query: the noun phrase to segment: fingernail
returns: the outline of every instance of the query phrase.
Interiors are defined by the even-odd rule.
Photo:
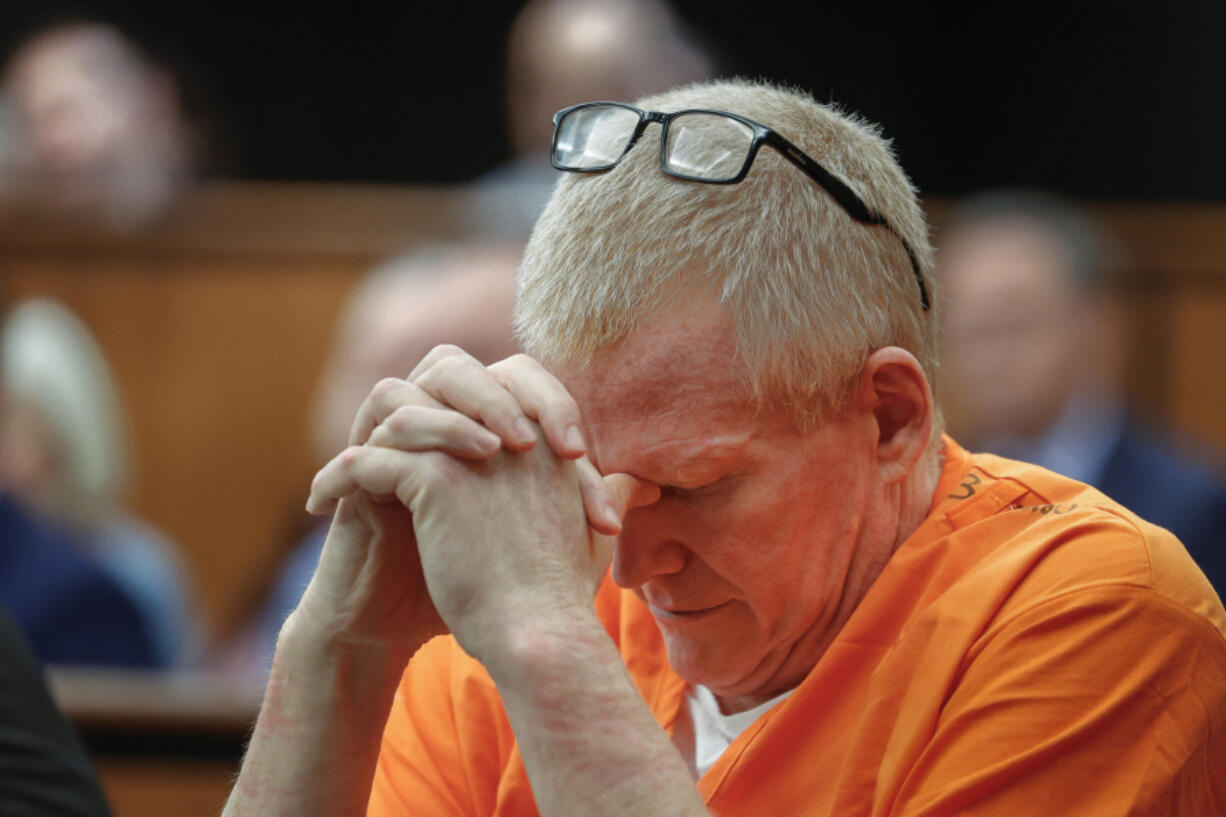
[[[602,518],[612,526],[617,527],[620,531],[621,525],[621,518],[617,511],[611,504],[606,504],[602,510]]]
[[[582,434],[577,425],[570,425],[566,431],[565,438],[567,446],[574,451],[582,451],[586,450],[585,442]]]
[[[476,450],[480,453],[491,453],[499,449],[501,445],[501,441],[499,437],[491,432],[486,431],[482,431],[474,442]]]
[[[515,434],[520,441],[525,443],[534,442],[536,439],[536,433],[532,426],[525,418],[519,417],[514,424]]]

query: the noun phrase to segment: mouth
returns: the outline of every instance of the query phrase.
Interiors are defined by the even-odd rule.
[[[731,604],[731,600],[710,607],[693,609],[672,609],[660,607],[654,604],[648,603],[650,611],[657,620],[666,621],[695,621],[714,614]]]

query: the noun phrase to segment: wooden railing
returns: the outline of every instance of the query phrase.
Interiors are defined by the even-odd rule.
[[[96,766],[102,785],[116,817],[150,817],[172,814],[176,817],[217,817],[232,784],[244,746],[258,711],[260,692],[235,685],[233,678],[193,673],[147,673],[51,667],[47,676],[55,699],[75,725]]]

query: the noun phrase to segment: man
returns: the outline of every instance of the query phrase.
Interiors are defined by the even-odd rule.
[[[1213,813],[1226,799],[1219,771],[1226,756],[1226,613],[1177,541],[1085,487],[1019,462],[973,456],[943,438],[929,383],[936,360],[930,257],[921,211],[909,183],[874,130],[798,94],[741,82],[690,86],[641,101],[643,111],[725,110],[672,117],[600,104],[560,113],[552,158],[566,173],[536,227],[521,268],[516,321],[527,356],[484,367],[452,347],[437,348],[403,381],[383,381],[359,411],[348,448],[317,474],[307,508],[336,513],[317,574],[281,634],[264,706],[226,814],[840,814]]]
[[[8,164],[0,193],[14,194],[57,215],[98,219],[112,226],[127,229],[145,227],[163,215],[196,171],[200,139],[186,120],[175,78],[164,68],[144,57],[126,35],[108,24],[84,21],[66,21],[41,28],[11,56],[0,75],[0,97],[10,105],[16,126],[12,157],[5,157],[0,144],[0,167]]]
[[[997,192],[976,197],[960,207],[943,234],[940,270],[946,302],[944,376],[960,439],[976,448],[1035,463],[1097,487],[1147,520],[1168,528],[1180,538],[1221,595],[1226,588],[1226,482],[1205,463],[1185,452],[1141,421],[1128,406],[1123,391],[1124,328],[1106,240],[1084,213],[1052,197],[1030,192]]]
[[[523,5],[510,28],[506,45],[506,122],[512,158],[478,179],[466,219],[469,227],[482,234],[526,239],[557,181],[548,157],[552,132],[549,119],[559,108],[589,99],[629,100],[713,75],[712,59],[690,35],[667,4],[659,0],[534,0]]]

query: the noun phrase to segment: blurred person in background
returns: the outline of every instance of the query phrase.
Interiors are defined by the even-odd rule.
[[[485,234],[525,238],[544,205],[557,178],[549,160],[553,113],[567,106],[592,99],[628,101],[678,85],[710,78],[714,71],[714,61],[685,29],[673,11],[660,0],[531,0],[516,18],[508,35],[506,73],[506,116],[513,158],[477,181],[479,196],[470,216],[473,228]]]
[[[49,528],[6,491],[0,491],[0,601],[40,661],[51,664],[152,668],[158,663],[151,635],[133,600],[63,531]]]
[[[316,458],[322,465],[346,447],[353,416],[373,386],[383,378],[405,376],[432,347],[446,342],[464,347],[480,360],[492,363],[517,352],[511,326],[514,274],[523,248],[516,244],[493,243],[466,245],[432,245],[408,251],[377,266],[349,297],[335,325],[332,343],[313,398],[311,437]],[[329,522],[320,520],[294,549],[284,563],[258,619],[224,659],[227,669],[250,677],[261,686],[266,682],[277,635],[286,617],[295,608],[318,563]]]
[[[0,422],[0,487],[21,503],[50,534],[73,544],[88,561],[95,565],[137,610],[139,628],[148,641],[148,656],[123,662],[165,667],[186,663],[196,648],[197,630],[189,581],[177,550],[156,529],[125,514],[120,505],[129,481],[129,454],[125,417],[107,363],[88,331],[72,313],[53,300],[35,299],[17,304],[5,320],[0,345],[0,380],[4,399]],[[57,609],[76,604],[76,599],[57,599],[55,586],[40,587],[34,576],[10,575],[22,591]],[[53,618],[48,627],[75,628],[79,624]],[[40,653],[45,660],[67,660],[72,657]],[[36,651],[42,640],[30,635]]]
[[[193,132],[185,122],[177,84],[169,72],[145,58],[117,28],[96,22],[69,22],[46,27],[22,44],[5,65],[0,81],[4,112],[0,138],[0,166],[7,179],[0,193],[57,214],[96,220],[121,228],[141,227],[159,218],[195,171],[197,149]]]
[[[22,638],[22,634],[6,612],[0,608],[0,813],[8,817],[108,817],[110,813],[95,773],[77,736],[52,699],[38,661]]]
[[[1138,418],[1124,395],[1123,372],[1127,337],[1121,304],[1112,274],[1114,249],[1099,227],[1073,205],[1044,194],[1018,191],[986,194],[964,203],[944,231],[939,266],[946,299],[944,373],[952,427],[970,447],[1038,464],[1094,486],[1148,520],[1172,530],[1186,546],[1220,594],[1226,594],[1226,483],[1217,471]]]

